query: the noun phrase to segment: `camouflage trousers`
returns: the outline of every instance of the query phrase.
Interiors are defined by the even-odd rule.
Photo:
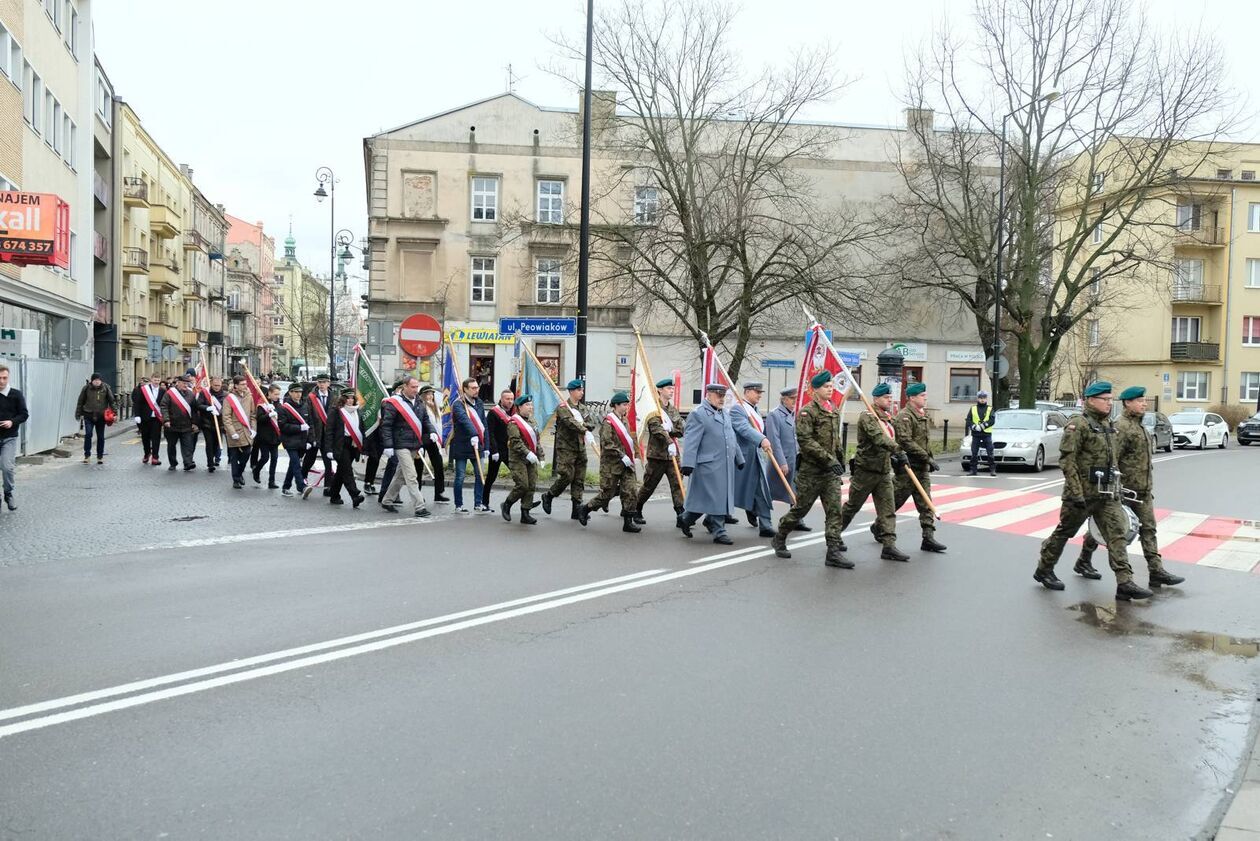
[[[1055,529],[1041,545],[1038,568],[1042,570],[1053,570],[1066,544],[1091,516],[1106,539],[1109,563],[1119,584],[1131,581],[1133,574],[1128,559],[1125,538],[1127,530],[1127,518],[1122,509],[1120,502],[1108,497],[1089,497],[1083,505],[1070,504],[1065,501],[1061,508],[1059,522]]]
[[[1159,551],[1152,494],[1141,494],[1138,500],[1124,503],[1137,515],[1139,526],[1139,539],[1150,572],[1163,571],[1162,557]],[[1082,548],[1081,558],[1088,561],[1099,545],[1092,535],[1086,534]]]
[[[890,473],[875,472],[857,467],[849,484],[849,496],[843,507],[841,532],[846,529],[859,512],[869,497],[873,500],[876,513],[876,519],[872,531],[878,535],[881,542],[887,547],[895,545],[896,535],[896,511],[893,481]]]
[[[533,506],[537,480],[537,465],[526,461],[518,460],[510,463],[509,470],[514,483],[514,487],[505,500],[505,504],[509,507],[517,501],[521,502],[522,511],[527,511]]]
[[[913,499],[919,518],[923,538],[934,538],[935,532],[936,520],[926,502],[922,499],[904,470],[895,473],[894,488],[894,511],[899,511],[908,499]],[[926,493],[931,494],[930,473],[926,465],[921,467],[911,467]],[[870,528],[877,541],[882,542],[882,535],[877,532],[877,522]]]
[[[587,465],[586,450],[580,449],[575,451],[557,451],[555,455],[554,470],[554,480],[547,492],[551,497],[558,497],[562,496],[567,486],[573,501],[581,503],[583,496]]]
[[[643,511],[643,506],[655,491],[663,477],[668,479],[673,506],[676,511],[683,506],[684,499],[682,489],[674,469],[672,460],[664,460],[649,458],[646,463],[642,485],[636,505],[636,510]]]
[[[796,502],[780,520],[778,527],[778,537],[785,539],[812,508],[816,500],[821,499],[825,518],[825,536],[827,545],[834,545],[842,541],[842,478],[827,469],[815,467],[804,462],[796,475]]]
[[[590,510],[607,510],[610,502],[616,496],[620,496],[622,515],[638,511],[637,502],[639,488],[635,472],[618,461],[615,466],[601,465],[599,493],[587,504]]]

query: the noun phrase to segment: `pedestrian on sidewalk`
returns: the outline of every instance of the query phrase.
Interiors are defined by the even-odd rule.
[[[504,520],[511,523],[511,506],[519,500],[521,508],[520,523],[533,526],[538,522],[529,513],[534,504],[534,496],[537,484],[537,469],[542,450],[537,429],[532,423],[533,408],[532,397],[526,393],[516,400],[517,413],[510,417],[507,435],[507,446],[511,452],[510,471],[515,485],[500,508]]]
[[[280,430],[278,413],[281,391],[280,386],[270,386],[266,389],[268,401],[257,408],[255,417],[257,433],[251,457],[253,467],[252,477],[255,484],[261,484],[261,473],[264,468],[268,468],[268,489],[278,489],[275,479],[280,438]]]
[[[236,375],[232,382],[232,391],[228,393],[224,402],[225,410],[222,416],[223,430],[228,439],[227,445],[234,489],[240,489],[245,486],[244,475],[255,436],[254,418],[255,406],[244,377]]]
[[[3,485],[3,502],[11,512],[17,508],[14,498],[16,458],[19,440],[19,427],[30,418],[25,399],[21,391],[10,385],[10,370],[7,365],[0,364],[0,475]]]
[[[97,463],[103,464],[105,440],[106,412],[112,413],[115,408],[115,398],[110,388],[104,384],[100,373],[92,373],[89,382],[82,388],[76,404],[75,417],[77,421],[82,421],[85,436],[83,463],[87,464],[90,458],[94,433],[96,437]]]
[[[423,449],[429,460],[433,475],[434,503],[446,504],[451,500],[445,495],[445,462],[442,449],[441,432],[443,426],[436,400],[437,389],[428,383],[420,389],[420,397],[429,422],[433,430],[438,434],[437,441],[431,437],[423,442]],[[448,396],[448,400],[454,401],[459,396]]]
[[[175,471],[177,467],[177,445],[182,458],[184,470],[191,471],[195,469],[196,434],[196,421],[195,396],[192,389],[192,378],[186,376],[175,380],[174,386],[164,392],[160,406],[162,422],[167,443],[168,471]]]
[[[487,439],[486,446],[489,453],[488,467],[483,485],[481,504],[485,511],[490,511],[490,492],[501,466],[507,467],[509,463],[509,456],[507,444],[508,427],[511,416],[514,412],[514,393],[508,389],[501,391],[499,402],[490,408],[486,418]]]
[[[478,396],[479,386],[476,379],[468,378],[463,381],[460,394],[453,399],[451,404],[452,434],[450,453],[454,463],[454,500],[456,513],[469,513],[463,502],[463,485],[466,471],[471,469],[474,481],[473,500],[473,510],[480,512],[483,489],[480,461],[482,451],[486,448],[485,413],[484,405]]]
[[[219,434],[221,430],[216,419],[221,421],[223,404],[226,394],[221,377],[212,376],[209,382],[208,395],[204,392],[197,394],[197,407],[199,411],[198,422],[204,438],[204,448],[208,473],[213,473],[220,464],[222,453],[222,445]]]
[[[325,456],[336,463],[335,472],[331,481],[330,505],[344,505],[340,492],[343,487],[347,490],[354,508],[358,508],[365,498],[357,486],[353,467],[364,448],[364,436],[358,411],[357,392],[353,389],[344,389],[341,394],[336,412],[332,414],[326,427]]]
[[[160,378],[156,375],[152,375],[147,382],[142,382],[133,390],[131,398],[134,420],[141,438],[144,452],[142,463],[157,466],[161,464],[160,453],[164,422],[160,407],[165,392],[160,385]]]
[[[293,487],[305,498],[304,492],[306,487],[302,467],[302,460],[309,445],[308,434],[310,429],[301,400],[302,388],[300,382],[293,382],[289,387],[288,396],[281,402],[278,414],[281,440],[288,458],[288,466],[282,489],[282,496],[293,496]]]
[[[423,451],[423,442],[432,438],[436,433],[418,396],[420,385],[418,378],[410,377],[401,388],[401,393],[383,401],[381,415],[383,453],[386,457],[397,456],[397,469],[391,482],[384,492],[382,505],[392,512],[398,510],[391,501],[400,496],[402,488],[406,487],[414,505],[414,516],[420,518],[429,517],[429,512],[417,478],[417,461]]]

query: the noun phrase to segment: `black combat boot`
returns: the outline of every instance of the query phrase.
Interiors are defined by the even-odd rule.
[[[583,527],[587,526],[591,509],[586,504],[581,504],[578,508],[576,514],[576,518]]]
[[[881,559],[902,562],[907,562],[910,560],[909,556],[899,550],[894,543],[884,547],[881,553]]]
[[[685,537],[690,538],[693,536],[691,525],[686,520],[681,512],[676,516],[676,527],[680,529]]]
[[[642,516],[641,508],[633,512],[632,517],[634,523],[641,526],[646,524],[646,520]]]
[[[522,506],[520,521],[522,524],[529,525],[533,525],[537,524],[537,520],[529,514],[529,509]]]
[[[940,553],[945,552],[947,547],[935,540],[934,536],[928,535],[924,535],[921,545],[921,550],[926,551]]]
[[[1130,580],[1118,585],[1115,596],[1117,601],[1143,600],[1151,597],[1154,593]]]
[[[1074,572],[1087,579],[1094,580],[1101,580],[1102,574],[1093,567],[1090,553],[1082,552],[1078,558],[1074,566]]]
[[[1045,588],[1056,591],[1061,591],[1065,589],[1065,585],[1057,577],[1052,569],[1043,569],[1038,567],[1034,574],[1034,580],[1042,584]]]
[[[583,506],[579,501],[572,501],[571,510],[571,519],[576,520],[581,520],[580,511]]]
[[[550,515],[552,511],[552,495],[548,492],[543,492],[541,496],[541,503],[543,510],[546,514]]]
[[[1165,585],[1178,585],[1185,581],[1184,577],[1172,574],[1163,569],[1158,569],[1150,572],[1149,577],[1149,587],[1159,587]]]
[[[875,524],[873,522],[869,530],[871,534],[874,541],[879,544],[882,544],[882,538]]]
[[[622,532],[637,533],[641,532],[641,527],[635,523],[637,518],[635,513],[622,514],[623,523]]]
[[[774,550],[777,557],[789,560],[792,556],[787,547],[785,536],[776,533],[771,542],[771,546]]]
[[[853,569],[855,564],[843,557],[844,545],[841,540],[840,542],[828,545],[825,558],[825,565],[831,567],[846,569]]]
[[[794,531],[809,532],[813,529],[802,522],[798,522],[796,526],[794,527]]]
[[[505,501],[500,507],[500,511],[503,518],[506,522],[511,522],[512,517],[510,511],[511,503],[505,500]]]

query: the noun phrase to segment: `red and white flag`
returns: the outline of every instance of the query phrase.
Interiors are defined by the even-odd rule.
[[[835,390],[829,405],[833,411],[841,411],[851,382],[850,374],[842,359],[832,346],[821,326],[815,325],[811,330],[798,381],[798,393],[794,412],[798,412],[811,401],[813,389],[809,384],[813,377],[824,370],[832,374]]]

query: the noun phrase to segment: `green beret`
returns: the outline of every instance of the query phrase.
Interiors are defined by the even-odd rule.
[[[584,389],[584,383],[582,379],[574,379],[569,381],[566,386],[566,390],[580,389]]]
[[[906,395],[910,397],[916,396],[925,392],[926,390],[926,385],[922,383],[913,383],[906,388]]]
[[[832,374],[828,371],[824,370],[816,374],[811,378],[810,383],[811,388],[817,388],[832,381]]]
[[[655,386],[659,389],[667,387],[670,387],[674,385],[674,380],[671,378],[665,378],[656,382]]]
[[[1084,396],[1085,398],[1095,397],[1112,392],[1112,383],[1105,381],[1098,381],[1091,384],[1085,389]]]
[[[1140,386],[1130,386],[1121,393],[1119,397],[1120,401],[1129,401],[1144,397],[1146,393],[1145,388]]]
[[[619,391],[613,395],[609,403],[610,406],[615,406],[630,403],[629,398],[626,392]]]
[[[882,397],[891,394],[891,387],[886,383],[880,383],[873,388],[871,394],[872,397]]]
[[[528,394],[524,394],[515,398],[515,405],[519,407],[533,402],[532,396]]]

